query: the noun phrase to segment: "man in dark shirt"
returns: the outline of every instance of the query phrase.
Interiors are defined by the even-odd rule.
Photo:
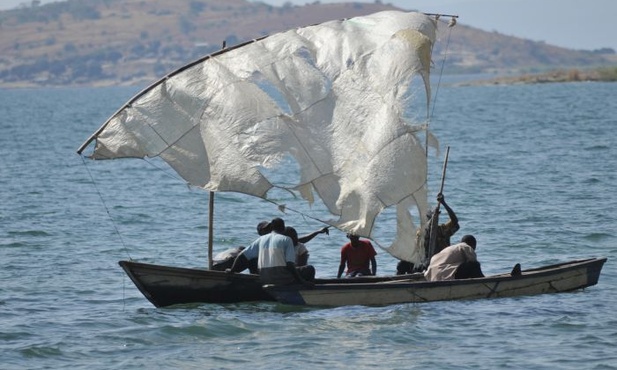
[[[436,254],[445,248],[451,245],[451,237],[460,229],[457,216],[445,201],[443,194],[439,192],[437,199],[439,204],[436,210],[438,211],[439,205],[443,205],[448,214],[449,220],[442,224],[438,225],[435,234],[434,250],[432,252],[430,246],[431,226],[433,223],[433,217],[437,217],[436,221],[438,222],[439,212],[432,211],[427,214],[428,219],[423,233],[418,229],[416,244],[418,247],[423,245],[425,253],[425,263],[417,267],[413,263],[405,261],[400,261],[397,265],[397,275],[411,273],[425,270],[432,255]]]
[[[445,201],[443,194],[439,193],[436,200],[445,208],[448,214],[449,220],[446,222],[437,226],[434,249],[431,254],[429,242],[431,231],[432,217],[439,217],[439,212],[431,214],[427,223],[428,227],[424,237],[424,244],[426,256],[429,261],[433,255],[438,253],[445,248],[451,245],[451,238],[460,228],[457,216]]]

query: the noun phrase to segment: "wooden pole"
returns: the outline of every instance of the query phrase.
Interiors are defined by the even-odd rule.
[[[213,220],[214,198],[215,193],[211,191],[209,194],[209,205],[208,228],[208,268],[212,270],[213,264]]]
[[[437,230],[439,222],[439,215],[440,203],[438,202],[431,219],[429,246],[429,250],[428,259],[430,262],[430,259],[434,253],[435,249],[436,239]],[[442,173],[441,184],[440,189],[438,194],[443,192],[444,185],[445,181],[446,171],[449,154],[450,147],[448,145],[443,166]]]
[[[446,173],[447,164],[449,156],[450,147],[448,146],[447,148],[442,171],[442,176],[440,189],[439,193],[442,193],[443,191]]]
[[[211,270],[213,266],[213,219],[214,201],[214,197],[215,193],[211,191],[209,193],[209,204],[208,227],[208,268]],[[226,42],[224,39],[221,50],[224,50],[226,47]]]
[[[449,14],[431,13],[422,13],[429,16],[437,16],[442,17],[440,16],[446,17],[457,18],[460,16],[456,15]]]

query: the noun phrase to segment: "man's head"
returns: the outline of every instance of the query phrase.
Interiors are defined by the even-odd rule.
[[[473,248],[475,251],[476,247],[476,240],[474,236],[472,235],[465,235],[461,238],[461,242],[466,244]]]
[[[349,233],[346,235],[348,239],[349,239],[352,246],[356,246],[357,245],[359,240],[360,240],[359,236],[351,233]]]
[[[257,226],[257,234],[261,236],[267,234],[271,232],[271,228],[270,223],[266,221],[261,221]]]
[[[284,235],[290,237],[292,240],[295,247],[298,243],[298,236],[296,230],[292,227],[286,226],[288,227],[285,227]]]
[[[284,234],[285,230],[285,224],[283,219],[279,218],[274,218],[270,223],[270,224],[272,231],[273,231],[280,234]]]
[[[433,216],[434,212],[433,210],[429,209],[426,214],[427,218],[427,220],[431,220]],[[437,211],[437,212],[438,217],[441,212],[438,209]]]

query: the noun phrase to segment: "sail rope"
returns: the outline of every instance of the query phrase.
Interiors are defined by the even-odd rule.
[[[452,16],[448,24],[448,29],[444,51],[439,72],[439,75],[434,95],[432,99],[432,107],[427,119],[426,128],[425,155],[428,164],[429,137],[429,127],[434,115],[437,99],[448,54],[452,31],[457,22],[456,20],[457,16]],[[428,245],[431,253],[433,252],[435,242],[436,238],[435,234],[439,220],[439,202],[434,211],[430,209],[431,215],[430,220]],[[428,186],[428,165],[426,167],[426,186]],[[421,244],[426,248],[427,244],[423,240],[427,237],[423,235]],[[428,260],[423,261],[424,264],[429,263],[431,254],[428,255]],[[443,175],[440,193],[443,189]],[[428,231],[422,226],[423,233]],[[440,15],[436,15],[435,15],[438,22]],[[424,215],[421,215],[421,220],[424,220]],[[447,160],[447,153],[446,155],[446,162]]]
[[[446,44],[444,49],[443,56],[442,60],[435,92],[432,98],[432,105],[430,113],[428,115],[427,121],[425,127],[426,132],[425,139],[425,155],[428,163],[429,137],[429,132],[430,124],[433,118],[434,114],[442,78],[448,53],[451,37],[452,29],[457,23],[456,19],[458,16],[450,15],[451,19],[448,23],[448,31],[446,39]],[[426,169],[427,172],[425,178],[428,183],[428,165]],[[435,14],[437,21],[440,21],[439,18],[442,15]]]
[[[448,54],[449,46],[451,37],[452,29],[456,24],[456,18],[452,17],[450,22],[448,24],[448,30],[446,43],[445,47],[442,61],[438,80],[433,100],[432,109],[430,115],[431,119],[435,109],[439,89],[441,85],[441,81],[445,64]]]
[[[80,155],[83,164],[89,176],[103,206],[115,230],[115,232],[119,238],[124,251],[127,255],[130,261],[132,258],[129,253],[127,247],[114,219],[113,218],[106,203],[98,186],[87,164],[83,155]]]
[[[425,156],[428,162],[429,138],[429,132],[430,124],[433,118],[437,100],[437,98],[441,84],[443,72],[448,54],[449,46],[451,37],[452,29],[457,23],[456,18],[459,16],[453,15],[443,15],[446,16],[450,16],[451,18],[450,22],[448,22],[448,31],[440,69],[439,72],[439,76],[436,87],[435,93],[433,94],[431,111],[427,115],[427,120],[425,125]],[[435,16],[437,21],[445,23],[445,22],[439,20],[442,14],[438,14],[426,13],[428,15]],[[427,172],[425,177],[428,182],[428,165],[427,168]]]
[[[427,113],[427,120],[424,126],[425,130],[425,157],[428,164],[429,138],[429,130],[431,122],[433,118],[437,101],[437,98],[441,84],[442,77],[448,53],[452,30],[452,28],[457,24],[456,18],[459,16],[453,15],[442,15],[451,17],[451,19],[448,23],[448,31],[440,69],[436,88],[432,98],[432,106],[430,112]],[[445,23],[444,21],[440,21],[441,14],[437,14],[427,13],[427,15],[435,16],[437,21]],[[426,168],[425,179],[425,185],[428,186],[428,174],[429,170],[427,164]],[[423,215],[421,215],[421,220],[424,220]]]
[[[169,167],[165,168],[156,164],[152,161],[145,157],[144,158],[140,158],[154,168],[160,171],[169,177],[179,182],[184,182],[187,186],[187,187],[191,188],[191,185],[180,177],[180,176],[175,175],[175,172],[171,171]]]

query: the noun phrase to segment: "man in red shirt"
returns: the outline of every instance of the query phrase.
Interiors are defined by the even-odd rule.
[[[346,234],[350,241],[343,246],[341,250],[341,259],[337,277],[340,278],[346,265],[347,267],[346,277],[352,277],[376,274],[377,265],[375,257],[376,256],[376,252],[369,240],[362,240],[356,235]],[[371,267],[369,270],[369,262]]]

